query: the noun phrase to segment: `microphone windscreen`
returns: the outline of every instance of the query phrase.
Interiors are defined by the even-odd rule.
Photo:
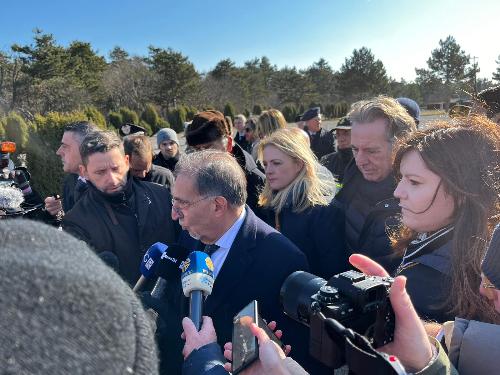
[[[156,242],[156,243],[150,246],[150,247],[144,255],[140,267],[140,271],[143,276],[148,279],[155,275],[155,269],[158,264],[161,257],[164,252],[168,249],[167,245],[160,242]]]
[[[119,273],[119,261],[116,255],[113,253],[109,251],[105,251],[97,254],[100,259],[108,266],[113,269],[116,273]]]
[[[2,186],[0,189],[0,209],[9,210],[14,210],[19,209],[24,200],[23,194],[21,190],[17,188],[9,186]]]
[[[213,272],[214,268],[212,261],[209,255],[200,251],[193,251],[185,261],[181,263],[181,268],[182,272],[181,279],[183,291],[186,297],[189,296],[190,292],[196,290],[202,291],[206,295],[210,295],[212,291],[214,280]]]
[[[157,276],[162,278],[166,280],[178,280],[181,274],[180,265],[182,261],[186,259],[190,252],[188,249],[180,245],[175,244],[168,246],[167,250],[163,253],[157,266],[155,271]]]

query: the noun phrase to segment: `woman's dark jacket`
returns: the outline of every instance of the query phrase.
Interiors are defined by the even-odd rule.
[[[347,261],[347,257],[344,246],[343,229],[343,215],[337,204],[332,200],[328,206],[313,206],[301,212],[294,212],[290,203],[283,208],[278,217],[279,224],[279,228],[276,220],[275,211],[269,208],[264,210],[265,216],[264,220],[271,226],[277,229],[290,240],[306,255],[310,268],[310,272],[318,276],[328,279],[332,276],[348,269]]]
[[[449,311],[451,307],[446,304],[451,290],[451,259],[453,228],[445,228],[438,231],[424,240],[418,240],[412,241],[406,250],[401,266],[398,268],[397,275],[404,275],[407,279],[406,289],[417,311],[422,319],[436,321],[441,323],[456,318]]]

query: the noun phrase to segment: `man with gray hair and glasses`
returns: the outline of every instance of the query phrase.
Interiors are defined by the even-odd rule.
[[[208,253],[213,260],[215,281],[212,293],[204,301],[204,315],[212,316],[219,344],[231,341],[233,317],[252,300],[258,300],[261,314],[264,318],[277,320],[280,328],[292,333],[288,339],[298,352],[307,351],[305,338],[301,344],[292,336],[301,328],[283,314],[279,301],[280,288],[287,276],[294,271],[308,269],[307,260],[303,253],[284,236],[258,218],[245,202],[247,198],[246,178],[244,172],[234,157],[226,151],[205,150],[181,156],[175,170],[176,181],[172,191],[172,219],[178,220],[184,231],[180,234],[179,244],[193,250],[199,249]],[[181,373],[183,340],[181,340],[182,320],[186,313],[186,302],[180,280],[171,283],[161,299],[166,311],[158,330],[162,374]]]

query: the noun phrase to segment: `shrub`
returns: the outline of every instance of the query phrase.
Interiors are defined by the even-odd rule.
[[[27,159],[27,166],[31,174],[34,188],[44,197],[57,193],[62,195],[62,185],[64,174],[60,158],[55,154],[59,146],[64,130],[64,126],[72,122],[88,120],[87,115],[82,111],[76,111],[68,113],[51,112],[44,116],[37,114],[35,117],[33,127],[37,130],[30,133],[29,142],[26,149]]]
[[[139,118],[136,112],[126,107],[120,107],[119,111],[122,117],[122,125],[127,123],[138,124],[139,122]]]
[[[295,107],[291,105],[287,105],[283,107],[282,112],[287,122],[295,122],[295,118],[297,114],[296,111]]]
[[[29,138],[29,127],[25,120],[21,116],[15,112],[10,112],[7,116],[5,120],[5,136],[7,140],[11,141],[16,143],[16,154],[21,153],[25,151],[28,144]]]
[[[259,105],[257,104],[253,106],[253,111],[252,111],[254,115],[260,115],[262,112],[262,107]]]
[[[168,118],[168,122],[170,123],[170,127],[178,133],[184,131],[184,122],[186,122],[186,112],[183,106],[180,106],[176,109],[172,109],[174,110],[169,111]]]
[[[160,117],[155,107],[151,104],[147,104],[144,110],[141,115],[141,118],[142,122],[147,123],[152,131],[152,133],[154,133],[159,130],[159,123]]]
[[[96,107],[92,106],[86,106],[83,111],[89,121],[93,123],[102,129],[106,129],[107,127],[105,118],[103,115]]]
[[[231,103],[227,102],[224,108],[223,114],[224,112],[224,116],[228,116],[232,119],[230,120],[234,120],[234,116],[236,115],[234,106]]]
[[[111,125],[117,129],[121,127],[122,124],[123,126],[123,119],[121,114],[117,112],[109,112],[108,116],[108,120]]]

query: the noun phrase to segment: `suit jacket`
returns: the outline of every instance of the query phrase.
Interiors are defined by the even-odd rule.
[[[285,237],[255,216],[247,205],[247,214],[221,269],[215,281],[212,294],[206,298],[203,314],[212,317],[216,331],[219,345],[232,341],[232,321],[234,316],[253,299],[258,300],[261,316],[265,319],[278,321],[278,325],[285,333],[284,340],[295,346],[294,353],[307,352],[308,343],[306,337],[301,336],[301,343],[294,337],[297,331],[308,333],[306,329],[284,315],[279,298],[280,289],[287,276],[298,270],[308,270],[307,258],[298,248]],[[168,284],[162,299],[167,307],[168,312],[158,327],[158,342],[161,353],[161,374],[180,374],[183,361],[182,354],[183,342],[180,337],[182,331],[181,322],[187,311],[184,307],[187,300],[182,293],[180,281]],[[179,241],[181,245],[194,249],[203,248],[202,244],[193,240],[184,232]]]

